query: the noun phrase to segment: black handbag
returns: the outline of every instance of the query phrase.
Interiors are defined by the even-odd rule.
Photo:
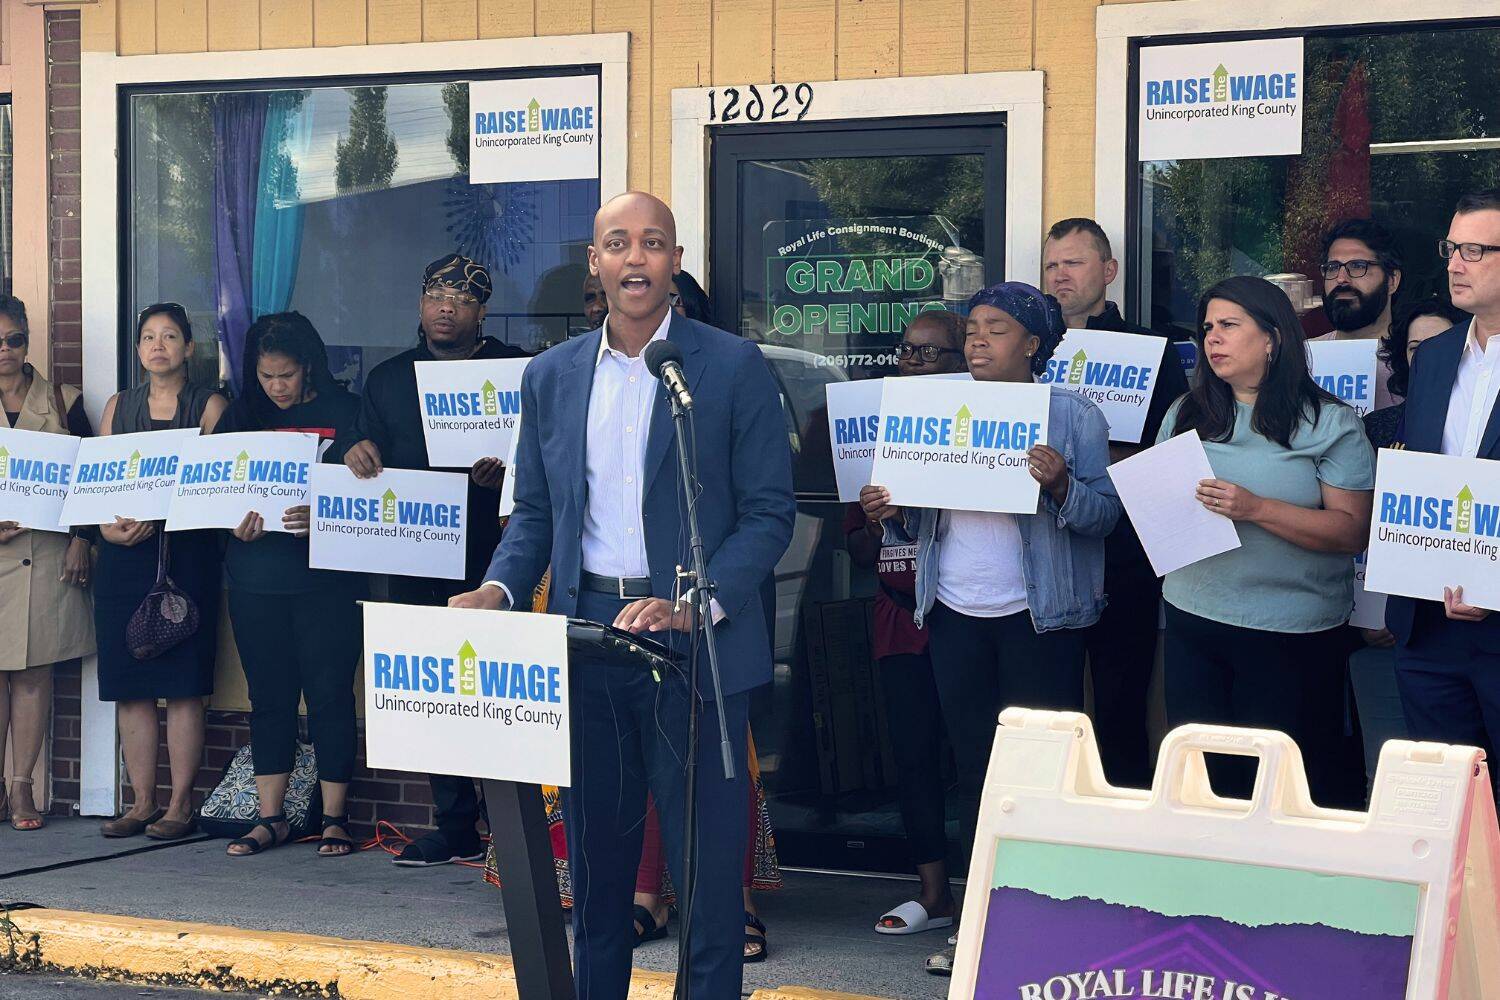
[[[191,597],[173,582],[167,573],[169,546],[165,531],[159,531],[158,568],[155,583],[130,618],[125,631],[126,646],[132,656],[142,661],[159,656],[197,633],[200,621],[199,609]]]

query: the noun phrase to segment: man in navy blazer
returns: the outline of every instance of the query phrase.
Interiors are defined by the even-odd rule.
[[[1404,445],[1410,450],[1500,460],[1500,278],[1500,189],[1462,197],[1439,252],[1445,257],[1453,305],[1471,314],[1470,319],[1421,344],[1414,355],[1405,407]],[[1387,600],[1387,626],[1397,639],[1397,679],[1411,738],[1478,746],[1488,752],[1492,778],[1500,779],[1495,753],[1500,744],[1500,614],[1465,603],[1461,585],[1445,589],[1443,603],[1392,596]]]
[[[529,364],[522,382],[522,418],[517,449],[514,511],[481,589],[452,598],[452,606],[525,609],[540,578],[550,565],[549,612],[603,621],[688,648],[692,610],[674,603],[678,566],[690,563],[675,434],[667,391],[646,370],[641,355],[650,340],[665,338],[680,347],[694,405],[700,525],[715,596],[713,614],[735,778],[725,780],[717,751],[721,741],[705,657],[699,657],[698,889],[694,906],[690,995],[694,1000],[736,1000],[741,994],[744,929],[741,884],[749,804],[746,763],[749,691],[771,680],[771,646],[758,592],[791,540],[794,513],[790,450],[778,388],[755,344],[675,314],[668,298],[681,258],[671,211],[655,197],[634,191],[611,200],[597,213],[588,263],[603,284],[609,312],[602,328],[551,348]],[[648,790],[654,799],[674,880],[681,887],[689,694],[684,676],[655,678],[627,662],[603,656],[571,663],[572,780],[564,810],[573,888],[574,961],[579,1000],[625,1000],[631,971],[633,893]]]

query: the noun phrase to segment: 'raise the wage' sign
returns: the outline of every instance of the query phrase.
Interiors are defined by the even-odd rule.
[[[1040,380],[1080,393],[1099,406],[1109,425],[1109,438],[1117,442],[1139,443],[1160,367],[1163,363],[1168,342],[1164,337],[1116,332],[1070,329],[1059,344]]]
[[[1036,513],[1039,486],[1029,472],[1028,450],[1046,442],[1050,394],[1047,385],[909,378],[884,380],[872,482],[890,489],[895,505],[1011,513]]]
[[[343,465],[320,464],[310,469],[310,566],[316,568],[462,580],[465,575],[467,476],[461,474],[389,469],[370,479],[359,479]]]
[[[316,434],[283,432],[244,432],[202,437],[189,441],[182,450],[179,478],[167,520],[167,531],[212,528],[234,529],[252,510],[263,517],[265,531],[284,531],[282,516],[286,508],[307,503],[309,466],[315,462],[319,439]]]
[[[419,404],[430,465],[437,467],[470,469],[481,458],[502,458],[507,455],[519,421],[521,376],[530,358],[419,362],[415,364]]]

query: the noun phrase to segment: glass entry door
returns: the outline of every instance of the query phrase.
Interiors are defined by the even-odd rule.
[[[846,506],[836,500],[824,391],[828,382],[879,377],[895,372],[895,349],[908,322],[927,309],[962,310],[973,290],[1003,275],[1005,123],[1000,116],[732,127],[720,130],[712,139],[711,296],[719,325],[759,343],[780,385],[793,453],[798,512],[794,541],[776,573],[775,681],[752,707],[752,726],[781,858],[787,865],[909,872],[896,785],[894,741],[912,738],[888,715],[873,646],[874,567],[851,560],[845,541]]]

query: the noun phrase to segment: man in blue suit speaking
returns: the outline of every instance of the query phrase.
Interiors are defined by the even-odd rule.
[[[698,752],[698,888],[693,912],[691,1000],[735,1000],[741,993],[743,949],[741,878],[746,847],[748,691],[771,680],[771,648],[758,590],[790,542],[794,516],[789,445],[779,394],[767,364],[755,344],[675,314],[668,298],[682,256],[669,207],[647,193],[631,192],[612,199],[596,214],[588,267],[602,282],[609,310],[602,328],[556,346],[534,359],[524,374],[513,514],[481,588],[452,598],[450,606],[478,608],[522,607],[550,564],[549,612],[608,622],[686,648],[693,625],[687,604],[674,604],[677,566],[690,564],[673,421],[666,389],[648,373],[641,354],[652,340],[667,338],[681,349],[694,404],[700,523],[710,577],[716,586],[713,615],[735,779],[725,780],[717,751],[720,736],[705,656],[699,656],[699,747],[688,748],[689,691],[682,675],[654,677],[619,659],[574,659],[570,672],[573,772],[564,810],[574,897],[574,966],[580,1000],[625,1000],[631,971],[633,894],[648,790],[654,798],[674,879],[682,885],[685,766],[688,752]]]

